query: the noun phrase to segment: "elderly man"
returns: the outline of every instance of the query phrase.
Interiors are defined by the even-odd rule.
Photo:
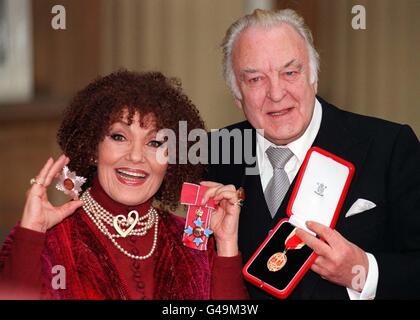
[[[343,111],[316,96],[319,59],[313,44],[312,37],[302,18],[291,9],[276,11],[257,10],[233,23],[227,32],[223,44],[223,63],[225,79],[234,96],[236,104],[244,113],[246,121],[224,128],[230,132],[252,130],[252,140],[242,142],[245,149],[250,146],[256,156],[255,163],[220,164],[214,155],[215,151],[221,151],[220,158],[227,149],[212,150],[212,163],[209,168],[208,179],[245,188],[246,198],[240,217],[239,244],[245,264],[278,221],[286,216],[286,209],[294,183],[305,155],[311,146],[318,146],[354,164],[356,173],[339,216],[335,230],[314,222],[306,226],[320,237],[316,237],[300,229],[297,234],[318,256],[311,268],[292,293],[291,299],[359,299],[420,297],[420,147],[418,139],[410,127]],[[249,284],[250,296],[255,299],[270,298],[268,294]],[[283,179],[284,191],[275,190],[277,197],[271,196],[273,179]],[[365,276],[358,286],[354,287],[355,266],[360,267]],[[260,170],[253,175],[246,170],[255,165]],[[354,215],[348,213],[352,206],[359,206]],[[232,156],[236,142],[230,144]],[[283,159],[281,166],[274,161],[279,158]],[[282,170],[273,170],[279,166]]]

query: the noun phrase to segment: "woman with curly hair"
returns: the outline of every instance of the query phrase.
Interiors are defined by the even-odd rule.
[[[237,299],[248,297],[241,276],[241,259],[237,244],[237,234],[239,210],[236,188],[209,182],[201,182],[208,187],[205,198],[213,198],[217,206],[211,220],[215,243],[210,239],[207,251],[194,250],[183,245],[181,241],[185,221],[168,211],[178,205],[182,182],[198,182],[204,171],[203,165],[182,164],[159,160],[158,153],[168,154],[167,143],[158,133],[160,129],[171,129],[180,140],[179,121],[187,121],[188,131],[205,128],[196,107],[182,92],[179,84],[157,72],[141,73],[119,71],[98,79],[77,94],[65,112],[57,137],[64,154],[55,161],[50,157],[37,176],[28,192],[22,219],[6,240],[0,255],[0,286],[5,296],[56,299]],[[53,206],[48,200],[47,188],[64,168],[86,178],[81,197],[58,207]],[[73,185],[78,180],[68,178],[63,183]],[[192,142],[184,141],[190,147]]]

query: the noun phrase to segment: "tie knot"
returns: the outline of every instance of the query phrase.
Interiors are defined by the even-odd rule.
[[[266,151],[266,153],[271,164],[273,168],[279,169],[283,169],[285,165],[290,159],[293,155],[293,153],[290,149],[286,148],[282,148],[270,146]]]

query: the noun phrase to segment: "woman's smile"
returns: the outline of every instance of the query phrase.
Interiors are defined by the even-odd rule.
[[[149,174],[145,171],[140,169],[136,169],[124,167],[122,168],[118,168],[115,170],[117,179],[123,184],[129,186],[137,186],[141,185],[146,182],[147,178],[149,177]]]

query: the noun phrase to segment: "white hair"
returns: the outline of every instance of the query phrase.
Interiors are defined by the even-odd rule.
[[[305,23],[303,18],[291,9],[287,9],[275,11],[256,9],[252,14],[248,14],[234,22],[228,29],[221,45],[223,52],[223,74],[228,86],[235,97],[241,99],[241,94],[238,87],[233,69],[232,60],[232,52],[235,42],[243,31],[247,28],[251,26],[273,27],[283,23],[287,24],[294,28],[303,38],[306,44],[308,50],[310,74],[310,81],[312,85],[318,81],[319,60],[319,56],[314,46],[311,32]]]

